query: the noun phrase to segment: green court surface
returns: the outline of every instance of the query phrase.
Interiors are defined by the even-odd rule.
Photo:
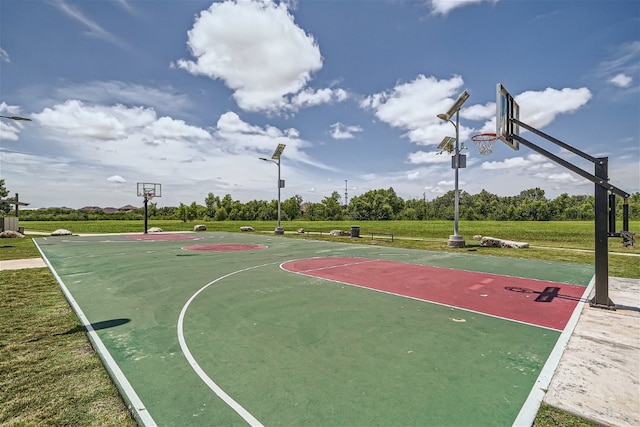
[[[122,235],[51,237],[34,239],[75,308],[112,360],[108,368],[120,383],[126,377],[124,392],[139,398],[139,404],[129,396],[145,423],[167,426],[293,425],[384,426],[428,425],[449,426],[509,425],[514,422],[562,331],[555,330],[466,310],[283,271],[279,266],[286,261],[318,257],[358,257],[446,268],[455,277],[457,269],[586,286],[594,275],[592,266],[392,248],[236,233],[182,233],[187,240],[140,240]],[[209,251],[184,250],[189,245],[248,244],[247,250]]]

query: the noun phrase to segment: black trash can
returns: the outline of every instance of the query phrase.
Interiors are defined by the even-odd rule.
[[[358,226],[351,226],[350,233],[350,235],[353,239],[353,237],[358,238],[360,237],[360,227]]]

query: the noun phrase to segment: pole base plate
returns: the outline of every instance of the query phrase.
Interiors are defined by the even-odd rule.
[[[464,248],[466,245],[465,241],[463,236],[457,235],[450,235],[449,238],[448,243],[448,247],[460,248]]]

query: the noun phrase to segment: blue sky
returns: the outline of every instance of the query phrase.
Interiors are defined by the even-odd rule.
[[[142,205],[142,199],[136,196],[136,182],[162,183],[158,206],[202,203],[209,192],[243,201],[276,199],[277,167],[258,158],[269,157],[279,142],[287,145],[282,157],[283,200],[299,193],[305,201],[318,201],[336,191],[344,198],[345,180],[349,198],[373,189],[393,187],[402,198],[436,198],[455,187],[449,153],[438,154],[437,146],[445,136],[455,136],[454,126],[437,118],[466,90],[470,95],[460,112],[460,139],[468,166],[460,171],[460,188],[474,195],[484,189],[506,197],[539,186],[550,199],[561,194],[593,194],[593,184],[525,147],[516,152],[499,141],[490,155],[480,155],[469,136],[482,132],[495,132],[496,83],[502,83],[520,104],[521,120],[589,154],[609,158],[610,183],[632,193],[640,191],[640,2],[633,0],[542,1],[538,0],[310,1],[273,2],[269,1],[47,1],[1,0],[0,5],[0,114],[28,116],[33,122],[0,121],[0,174],[9,190],[34,207],[66,207]],[[528,139],[593,173],[593,165],[528,133]]]

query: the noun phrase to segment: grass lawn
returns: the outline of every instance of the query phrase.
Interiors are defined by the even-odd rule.
[[[37,268],[24,270],[10,270],[0,272],[0,354],[0,424],[33,426],[52,425],[85,426],[132,426],[136,425],[88,340],[81,325],[69,306],[60,289],[48,269]]]
[[[47,269],[0,271],[0,425],[52,425],[131,426],[136,424],[91,346],[77,318],[73,313],[53,277]],[[464,251],[471,254],[531,258],[587,264],[593,263],[593,222],[461,222],[460,229],[465,235],[467,248],[452,249],[445,246],[453,224],[443,221],[381,221],[360,223],[362,237],[357,243],[446,251]],[[142,232],[142,221],[30,222],[21,222],[28,232],[49,232],[62,228],[78,233]],[[640,248],[622,248],[619,239],[610,239],[609,272],[611,276],[640,278],[640,263],[625,254],[640,254]],[[597,425],[543,404],[534,423],[535,427],[566,426],[592,426]],[[312,238],[330,239],[334,241],[355,242],[350,237],[329,237],[326,232],[335,229],[349,230],[349,222],[309,222],[297,221],[282,223],[287,232],[294,232],[299,228],[324,232],[323,237],[313,233]],[[28,235],[25,239],[0,239],[0,260],[40,257]],[[476,234],[528,242],[533,246],[528,249],[513,250],[483,247],[472,237]],[[272,232],[276,222],[243,223],[225,222],[206,222],[208,231],[239,231],[239,226],[250,225],[258,232]],[[149,227],[161,227],[165,231],[191,231],[195,223],[150,220]],[[394,234],[394,239],[369,239],[372,231]],[[308,234],[287,233],[288,238],[309,238]],[[638,230],[640,222],[632,221],[631,229]]]

